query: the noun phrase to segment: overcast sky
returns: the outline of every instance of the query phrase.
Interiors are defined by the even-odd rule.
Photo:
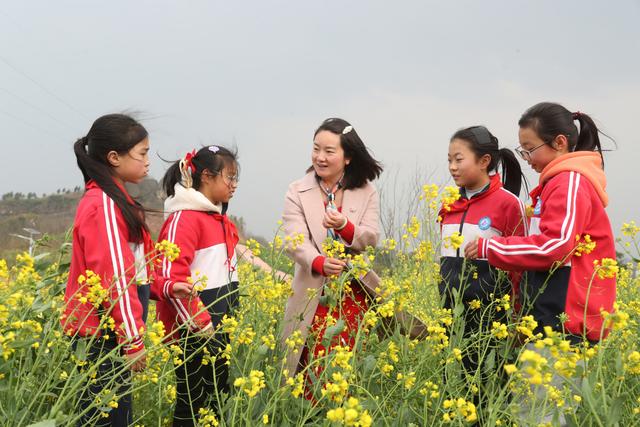
[[[618,144],[617,151],[605,154],[611,217],[616,230],[623,221],[640,220],[639,184],[640,154],[640,1],[396,1],[71,1],[24,1],[0,2],[0,194],[12,191],[44,193],[82,184],[71,146],[102,113],[137,110],[150,133],[152,152],[172,160],[205,143],[236,144],[240,154],[241,182],[229,212],[244,218],[250,231],[269,237],[276,228],[288,183],[302,176],[310,160],[313,131],[325,117],[340,116],[351,122],[377,158],[392,170],[408,175],[417,168],[446,183],[446,154],[449,137],[459,128],[484,123],[505,147],[517,146],[517,120],[525,109],[540,101],[558,101],[571,110],[589,113]],[[153,155],[151,175],[160,179],[167,165]]]

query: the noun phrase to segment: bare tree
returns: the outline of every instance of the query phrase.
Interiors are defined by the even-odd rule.
[[[402,224],[408,224],[412,216],[418,216],[421,203],[420,199],[423,189],[423,185],[433,183],[434,171],[429,172],[425,171],[416,165],[408,179],[404,179],[399,173],[403,172],[400,168],[387,169],[379,183],[381,221],[383,234],[385,238],[391,238],[399,240],[403,233]]]

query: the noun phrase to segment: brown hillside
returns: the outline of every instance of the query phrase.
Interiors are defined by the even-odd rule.
[[[12,258],[16,252],[27,250],[28,246],[27,241],[11,235],[12,234],[29,235],[23,228],[31,228],[39,231],[49,236],[51,240],[47,245],[52,248],[58,248],[63,241],[65,234],[72,226],[77,205],[84,191],[63,191],[59,194],[54,194],[42,197],[11,199],[10,194],[5,196],[0,202],[0,258]],[[147,213],[147,222],[155,239],[163,223],[163,215],[161,211],[163,204],[163,194],[159,184],[155,179],[149,178],[137,185],[131,185],[127,184],[127,188],[133,198],[151,211]],[[244,223],[242,218],[232,218],[242,235],[244,235]]]

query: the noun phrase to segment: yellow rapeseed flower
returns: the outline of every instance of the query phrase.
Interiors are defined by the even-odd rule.
[[[601,260],[595,260],[593,263],[597,274],[600,279],[610,278],[614,278],[618,272],[619,268],[616,260],[609,258],[604,258]]]
[[[180,249],[177,244],[171,242],[167,240],[163,240],[155,245],[155,249],[171,262],[175,261],[179,257]]]
[[[581,241],[581,236],[578,234],[576,237],[577,246],[576,247],[574,253],[575,256],[581,256],[584,254],[589,254],[594,250],[596,246],[596,242],[591,240],[590,234],[585,234],[582,238],[583,240]]]
[[[464,236],[462,236],[459,232],[455,232],[451,234],[451,235],[444,238],[443,241],[445,248],[451,248],[455,250],[459,249],[464,241]]]

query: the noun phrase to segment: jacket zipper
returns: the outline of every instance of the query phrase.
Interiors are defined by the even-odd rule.
[[[459,230],[459,233],[462,237],[462,233],[465,219],[470,207],[470,205],[467,205],[467,207],[463,213],[463,214],[461,218]],[[460,258],[460,249],[459,247],[456,251],[456,257]]]

